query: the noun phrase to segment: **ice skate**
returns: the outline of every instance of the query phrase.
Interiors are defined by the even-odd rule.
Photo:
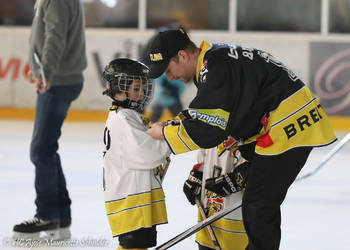
[[[71,220],[64,221],[60,222],[56,222],[44,220],[34,217],[33,219],[25,221],[21,223],[14,226],[13,230],[14,232],[12,236],[14,240],[25,239],[30,239],[57,240],[61,240],[70,239],[71,235],[69,227],[71,223]]]

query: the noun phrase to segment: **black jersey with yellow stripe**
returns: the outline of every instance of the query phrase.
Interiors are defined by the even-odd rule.
[[[188,112],[192,119],[184,120],[175,127],[165,127],[163,131],[166,140],[174,153],[181,153],[200,148],[210,148],[220,144],[230,136],[248,142],[260,139],[260,145],[267,147],[273,144],[272,138],[261,137],[269,133],[269,120],[272,112],[279,109],[280,104],[285,100],[289,99],[288,103],[298,102],[289,107],[284,104],[282,108],[284,117],[276,117],[276,111],[274,119],[285,119],[288,115],[297,116],[296,112],[308,102],[314,100],[313,107],[319,106],[315,111],[322,109],[317,101],[305,85],[289,68],[265,51],[241,46],[222,44],[210,44],[203,41],[200,47],[201,51],[197,63],[197,70],[194,81],[198,89],[197,94],[190,104]],[[288,146],[287,149],[295,146],[321,146],[336,140],[324,111],[322,117],[315,122],[309,114],[308,123],[304,122],[303,130],[313,130],[313,134],[318,134],[322,137],[315,142],[308,141],[305,145],[300,133],[295,137],[299,143]],[[296,132],[291,128],[287,130],[283,128],[274,131],[274,137],[284,136],[288,139],[288,134]],[[271,154],[283,152],[278,150]],[[313,122],[319,125],[312,126]]]

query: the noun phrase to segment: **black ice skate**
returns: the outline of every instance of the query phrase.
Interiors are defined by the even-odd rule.
[[[63,219],[65,220],[61,220],[60,223],[60,228],[66,228],[70,226],[72,221],[70,220],[72,219]]]
[[[60,228],[60,223],[51,221],[44,220],[34,217],[33,219],[25,221],[19,224],[15,225],[13,229],[14,233],[12,238],[16,240],[21,239],[43,239],[62,240],[70,238],[70,232],[69,227],[71,221],[64,223],[65,228]]]

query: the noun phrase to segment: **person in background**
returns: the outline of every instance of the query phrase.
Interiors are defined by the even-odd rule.
[[[85,21],[82,3],[78,0],[37,0],[34,7],[35,15],[33,20],[29,42],[29,56],[30,70],[28,74],[29,80],[34,83],[37,91],[37,98],[35,112],[34,130],[30,147],[30,158],[35,167],[36,212],[33,219],[25,221],[14,226],[14,238],[31,238],[42,237],[46,232],[47,237],[55,239],[70,238],[70,232],[66,230],[71,224],[71,200],[69,196],[58,150],[58,141],[61,135],[61,128],[65,120],[70,105],[81,93],[84,79],[83,72],[87,65],[85,42]]]
[[[169,81],[164,73],[159,78],[155,79],[155,84],[156,84],[154,100],[152,103],[152,113],[150,118],[153,123],[158,121],[166,108],[171,112],[172,117],[174,117],[181,112],[183,108],[181,102],[180,97],[184,90],[185,86],[184,82],[179,80],[175,80]]]

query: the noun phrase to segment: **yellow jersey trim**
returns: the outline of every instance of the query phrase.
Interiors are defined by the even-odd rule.
[[[218,242],[222,249],[238,250],[245,249],[248,243],[248,238],[244,228],[243,221],[237,220],[233,220],[222,218],[212,224],[213,230],[218,240]],[[208,232],[207,229],[201,229],[196,235],[196,241],[202,245],[215,249],[215,248]],[[200,215],[198,215],[199,221],[201,221]],[[231,243],[234,242],[234,244]]]
[[[171,150],[174,154],[178,154],[187,152],[199,149],[200,147],[190,138],[183,125],[181,121],[179,125],[171,126],[165,126],[163,129],[163,135]]]
[[[113,236],[118,236],[118,235],[136,230],[140,228],[145,228],[160,224],[167,223],[167,216],[163,191],[160,187],[159,189],[155,189],[150,192],[143,193],[131,195],[123,199],[113,201],[109,201],[105,202],[105,206],[108,220]]]
[[[248,142],[250,141],[257,140],[258,142],[255,148],[255,152],[262,155],[275,155],[280,154],[292,148],[307,146],[321,146],[330,144],[336,140],[333,130],[327,116],[324,111],[319,102],[313,95],[309,89],[305,86],[295,93],[280,103],[276,110],[270,112],[269,119],[267,127],[262,129],[261,133],[249,139]],[[259,136],[266,135],[271,143],[272,144],[267,146],[259,145]]]
[[[164,200],[164,193],[163,191],[160,187],[159,189],[155,189],[150,192],[147,192],[138,194],[130,195],[127,197],[119,200],[111,201],[106,201],[105,203],[106,211],[107,215],[114,213],[115,213],[128,209],[130,209],[157,201]]]
[[[200,45],[200,49],[201,49],[197,62],[196,71],[196,78],[197,84],[199,81],[199,74],[203,64],[203,60],[205,53],[213,46],[205,41],[202,41]]]
[[[161,202],[153,203],[151,207],[151,205],[139,207],[132,210],[126,210],[120,213],[114,214],[108,216],[108,220],[112,233],[113,237],[119,236],[119,235],[133,231],[142,228],[148,228],[154,226],[152,225],[157,225],[167,223],[167,217],[166,213],[165,202],[163,201]]]

